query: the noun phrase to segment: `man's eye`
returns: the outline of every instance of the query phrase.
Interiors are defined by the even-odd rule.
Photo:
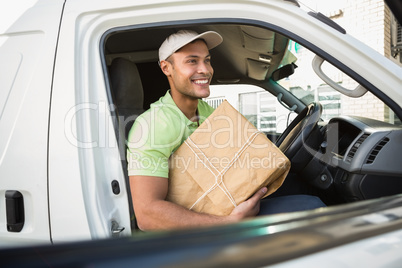
[[[189,60],[186,62],[193,64],[197,62],[196,60],[192,59],[190,60]]]

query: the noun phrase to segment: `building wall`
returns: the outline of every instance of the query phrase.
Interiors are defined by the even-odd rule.
[[[391,56],[391,13],[388,7],[383,0],[346,0],[343,7],[338,7],[334,10],[330,10],[326,15],[330,17],[346,29],[348,33],[366,44],[383,55],[397,63],[401,63]],[[344,113],[352,115],[362,116],[362,115],[384,121],[393,122],[392,111],[381,102],[376,99],[369,91],[366,95],[358,99],[342,99],[342,109]],[[354,88],[354,81],[345,76],[342,83],[348,88]]]
[[[388,20],[388,25],[386,25],[385,11],[387,9],[383,0],[348,0],[344,8],[342,21],[349,34],[362,41],[383,55],[389,55],[390,47],[390,43],[385,41],[384,35],[390,36],[389,29],[389,17]]]

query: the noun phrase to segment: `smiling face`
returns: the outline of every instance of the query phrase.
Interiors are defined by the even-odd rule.
[[[199,99],[207,97],[210,95],[210,90],[209,85],[211,81],[213,73],[213,69],[211,65],[211,58],[207,46],[203,40],[197,40],[185,46],[175,53],[166,61],[161,61],[161,66],[162,70],[168,78],[172,95],[178,95],[182,98],[195,99]]]

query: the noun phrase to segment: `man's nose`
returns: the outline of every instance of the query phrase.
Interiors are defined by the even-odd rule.
[[[200,62],[198,66],[198,73],[210,73],[211,71],[211,67],[207,64],[203,62]]]

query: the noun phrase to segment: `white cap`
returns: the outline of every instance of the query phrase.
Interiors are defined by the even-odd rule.
[[[223,39],[221,35],[216,32],[212,31],[208,31],[201,34],[198,34],[197,32],[185,30],[181,30],[176,33],[169,36],[162,44],[159,49],[159,61],[165,60],[181,48],[197,39],[203,39],[206,43],[209,50],[217,46],[222,43]]]

